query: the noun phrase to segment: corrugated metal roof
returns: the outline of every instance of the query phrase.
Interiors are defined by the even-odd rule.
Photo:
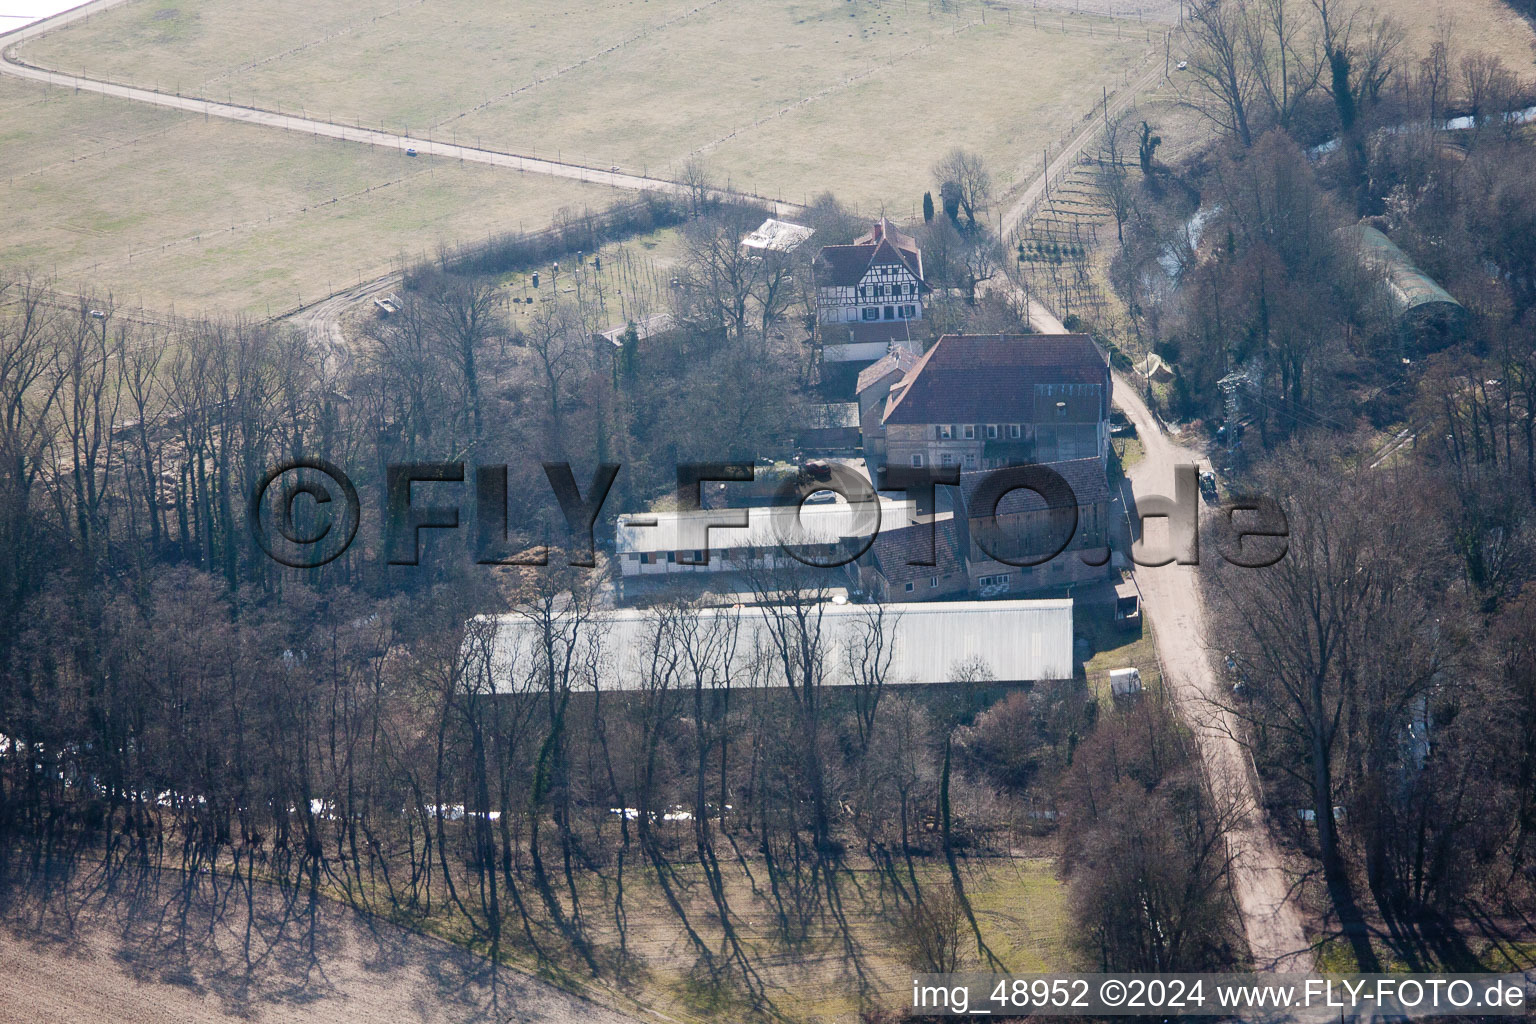
[[[1460,303],[1436,282],[1420,270],[1405,253],[1380,231],[1367,225],[1354,225],[1354,232],[1362,248],[1362,257],[1383,274],[1397,314],[1401,316],[1428,304],[1447,304],[1461,308]]]
[[[954,682],[964,666],[984,666],[993,681],[1018,682],[1070,678],[1073,671],[1073,603],[1071,599],[885,604],[884,613],[892,649],[888,682],[895,685]],[[602,611],[584,630],[576,663],[597,666],[597,685],[604,690],[633,690],[645,687],[662,613],[650,608]],[[782,670],[775,666],[766,609],[754,606],[699,609],[695,635],[717,652],[731,649],[730,666],[738,686],[748,686],[748,671],[753,664],[768,666],[770,685],[783,685]],[[491,658],[493,679],[499,692],[521,691],[539,662],[537,627],[519,615],[483,620],[495,626]],[[826,686],[850,686],[844,651],[863,649],[857,638],[874,606],[829,603],[817,606],[825,659]],[[681,642],[670,638],[660,649],[677,651]],[[734,646],[722,641],[734,631]]]

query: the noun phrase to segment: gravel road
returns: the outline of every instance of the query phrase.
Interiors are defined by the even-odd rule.
[[[1236,725],[1212,702],[1223,693],[1207,647],[1209,634],[1195,567],[1172,565],[1157,568],[1137,567],[1135,572],[1168,682],[1188,723],[1195,729],[1212,783],[1246,810],[1233,842],[1236,867],[1236,892],[1250,949],[1258,969],[1286,972],[1310,972],[1314,960],[1292,892],[1293,874],[1287,871],[1254,799],[1255,787],[1246,752],[1235,737]],[[1173,495],[1175,465],[1198,462],[1201,454],[1170,439],[1145,405],[1136,386],[1117,373],[1115,380],[1115,403],[1135,424],[1146,456],[1126,473],[1138,497],[1153,494]]]

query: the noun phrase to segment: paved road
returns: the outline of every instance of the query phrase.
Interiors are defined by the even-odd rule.
[[[1250,948],[1259,969],[1301,973],[1312,970],[1315,962],[1290,888],[1292,880],[1255,800],[1255,783],[1244,748],[1234,737],[1236,728],[1230,717],[1212,703],[1224,692],[1207,647],[1208,629],[1195,567],[1171,565],[1158,568],[1138,567],[1135,572],[1169,686],[1197,737],[1214,787],[1246,810],[1234,841],[1236,893]],[[1145,405],[1135,384],[1116,374],[1115,403],[1134,422],[1146,454],[1127,474],[1136,495],[1174,494],[1174,466],[1200,461],[1200,453],[1171,440]]]

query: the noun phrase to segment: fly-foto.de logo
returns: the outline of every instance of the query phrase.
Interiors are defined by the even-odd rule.
[[[777,488],[766,514],[781,552],[807,566],[832,569],[853,562],[873,545],[882,525],[881,493],[900,493],[928,525],[927,555],[916,553],[909,565],[933,565],[933,533],[939,488],[960,485],[959,468],[888,466],[877,469],[878,489],[860,470],[833,462],[820,477],[790,476]],[[466,509],[472,510],[474,559],[479,565],[548,565],[547,547],[515,551],[509,522],[508,465],[415,461],[387,466],[384,499],[384,551],[390,565],[419,565],[423,530],[460,530]],[[293,568],[319,568],[343,554],[355,539],[363,511],[357,489],[345,471],[323,459],[301,457],[272,467],[252,490],[246,517],[256,543],[274,561]],[[1022,464],[985,471],[969,497],[964,523],[977,547],[991,559],[1016,567],[1039,566],[1063,555],[1079,532],[1079,500],[1067,480],[1047,464]],[[1125,511],[1131,526],[1130,558],[1139,566],[1199,564],[1200,496],[1198,467],[1186,463],[1175,468],[1174,496],[1142,495]],[[680,463],[676,471],[676,533],[679,563],[703,565],[710,561],[710,531],[749,528],[747,508],[705,509],[700,496],[704,483],[752,483],[757,469],[750,462]],[[1282,507],[1272,498],[1261,496],[1229,499],[1214,509],[1222,529],[1217,550],[1230,563],[1251,569],[1274,565],[1288,553],[1289,526]],[[583,489],[568,462],[543,462],[542,469],[568,528],[567,559],[571,566],[596,566],[594,530],[621,466],[601,463]],[[800,512],[814,493],[834,491],[847,509],[836,532],[808,526]],[[1031,496],[1027,517],[999,515],[1003,500],[1019,491]],[[1089,565],[1104,565],[1111,555],[1106,547],[1071,552]],[[1164,540],[1154,544],[1145,536],[1148,521],[1165,521]],[[658,518],[641,514],[624,517],[628,528],[658,526]]]

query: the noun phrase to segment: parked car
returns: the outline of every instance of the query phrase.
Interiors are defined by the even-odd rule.
[[[408,157],[414,157],[418,156],[418,151],[413,147],[411,148],[407,148],[405,152]]]

